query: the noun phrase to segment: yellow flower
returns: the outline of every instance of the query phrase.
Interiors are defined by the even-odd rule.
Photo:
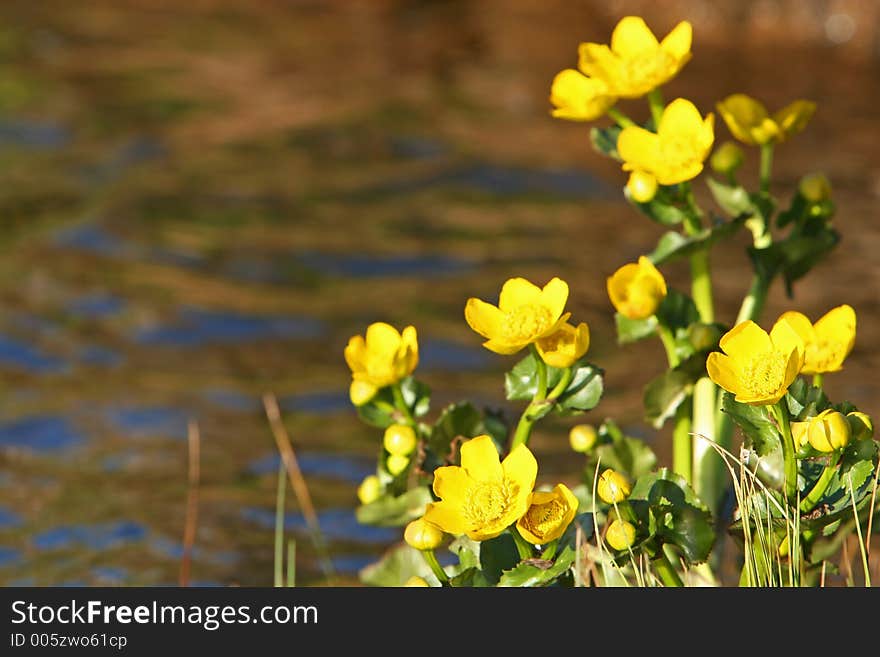
[[[418,550],[432,550],[438,547],[442,543],[444,535],[443,531],[436,525],[428,521],[423,518],[419,518],[410,522],[405,528],[404,537],[405,542],[410,546]]]
[[[810,420],[807,432],[808,441],[818,452],[829,453],[841,449],[849,443],[851,436],[851,428],[846,418],[843,414],[832,409],[827,409]]]
[[[631,486],[629,480],[622,474],[617,472],[612,469],[607,469],[601,474],[597,484],[597,491],[600,498],[607,504],[614,504],[619,503],[627,499],[631,492]]]
[[[758,101],[744,94],[734,94],[717,103],[717,109],[734,137],[744,143],[751,145],[762,145],[773,142],[781,142],[791,135],[803,130],[815,112],[816,104],[810,101],[798,100],[781,109],[771,117],[764,106]]]
[[[612,33],[611,44],[583,43],[579,45],[579,67],[582,72],[605,83],[611,95],[627,98],[636,98],[646,94],[673,78],[691,57],[692,25],[686,21],[679,23],[660,43],[641,17],[627,16],[620,20]]]
[[[497,307],[476,298],[469,298],[465,310],[466,321],[472,329],[487,339],[483,346],[496,353],[504,355],[514,354],[524,347],[556,332],[569,319],[570,313],[563,313],[569,291],[568,284],[558,278],[553,278],[542,289],[523,278],[511,278],[503,285]]]
[[[672,185],[693,179],[702,172],[704,160],[708,157],[714,140],[714,117],[711,113],[704,119],[697,108],[688,100],[680,98],[675,100],[664,109],[656,134],[638,126],[627,126],[620,133],[617,143],[617,149],[624,162],[623,167],[624,171],[639,171],[653,176],[661,185]]]
[[[551,492],[534,492],[531,497],[528,509],[517,523],[517,528],[521,536],[530,543],[537,545],[544,545],[560,537],[574,518],[579,504],[571,491],[565,485],[560,483]]]
[[[588,351],[590,343],[590,333],[587,323],[580,323],[576,328],[567,323],[563,323],[556,332],[544,338],[539,339],[536,344],[539,355],[546,364],[558,368],[566,368],[571,366]]]
[[[605,540],[612,549],[619,551],[625,550],[630,547],[635,543],[636,533],[636,528],[630,523],[621,519],[615,519],[607,527],[605,536]]]
[[[752,321],[748,320],[739,324],[721,338],[720,346],[724,353],[711,352],[707,360],[707,369],[710,379],[724,389],[735,394],[737,401],[753,405],[773,405],[781,399],[802,368],[804,360],[804,343],[787,321],[778,321],[769,334]]]
[[[357,406],[365,404],[382,388],[396,383],[408,376],[415,370],[419,360],[416,329],[412,326],[407,326],[401,334],[389,324],[378,322],[369,326],[364,337],[357,334],[350,339],[344,351],[345,359],[351,370],[353,379],[350,390],[351,401]]]
[[[785,321],[798,333],[805,345],[805,361],[802,370],[803,375],[821,374],[839,371],[853,347],[856,333],[856,314],[852,307],[844,304],[831,310],[814,324],[804,315],[798,312],[790,311],[781,315],[778,321]]]
[[[616,97],[609,95],[607,85],[602,81],[588,77],[573,69],[565,69],[557,74],[552,83],[550,101],[556,108],[552,112],[553,117],[577,121],[589,121],[601,117],[617,101]]]
[[[428,505],[424,519],[435,524],[448,533],[458,535],[465,534],[473,540],[481,541],[496,537],[526,513],[537,474],[537,461],[525,445],[518,446],[501,462],[496,448],[490,436],[484,435],[465,442],[461,448],[461,466],[448,466],[437,468],[434,472],[433,492],[442,500]]]
[[[647,257],[641,256],[637,263],[630,263],[623,266],[607,279],[607,289],[609,297],[617,312],[629,319],[636,320],[646,319],[654,314],[667,293],[666,282],[662,275]]]

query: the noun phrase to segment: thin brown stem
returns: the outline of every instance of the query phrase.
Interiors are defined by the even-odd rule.
[[[184,588],[189,585],[191,569],[192,553],[197,531],[198,507],[199,501],[200,463],[200,435],[198,425],[194,420],[190,420],[188,424],[187,438],[188,442],[188,487],[183,540],[183,549],[179,577],[179,585]]]

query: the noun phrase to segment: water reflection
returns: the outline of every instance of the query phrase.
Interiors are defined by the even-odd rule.
[[[85,435],[77,429],[69,418],[62,416],[36,416],[0,423],[0,447],[11,447],[38,452],[49,452],[61,450],[79,445],[86,441]]]

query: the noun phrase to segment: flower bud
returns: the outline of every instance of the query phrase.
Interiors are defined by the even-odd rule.
[[[664,277],[647,257],[640,256],[637,263],[629,263],[619,268],[607,281],[607,290],[611,301],[617,311],[626,318],[633,320],[647,319],[653,315],[667,294],[667,287]]]
[[[854,411],[847,414],[846,418],[851,430],[851,439],[856,441],[873,438],[874,433],[874,429],[872,420],[870,416],[862,412]]]
[[[369,402],[377,393],[377,388],[365,381],[353,380],[350,386],[350,399],[353,405],[357,406],[361,406]]]
[[[404,534],[404,539],[407,544],[418,550],[433,550],[441,544],[445,533],[436,525],[427,521],[423,517],[413,521],[406,526]]]
[[[386,460],[386,468],[392,476],[396,476],[403,472],[408,467],[410,460],[408,456],[391,454]]]
[[[710,159],[710,167],[717,173],[724,175],[728,175],[733,173],[743,164],[744,158],[743,152],[737,144],[731,141],[726,141],[717,148],[713,153]]]
[[[631,487],[627,478],[622,474],[610,469],[606,469],[600,476],[597,486],[599,497],[608,504],[614,504],[624,501],[630,495]]]
[[[800,194],[807,200],[812,203],[819,203],[829,200],[831,196],[831,185],[827,178],[822,174],[810,174],[802,178],[799,185]]]
[[[808,428],[810,423],[807,421],[799,422],[795,421],[790,424],[793,440],[796,449],[799,449],[805,446],[808,442]]]
[[[716,325],[701,323],[698,322],[691,325],[688,330],[688,336],[693,347],[698,351],[707,351],[715,349],[718,346],[722,333]]]
[[[597,432],[594,426],[587,424],[580,424],[575,426],[570,430],[569,435],[570,446],[575,452],[582,453],[586,453],[590,451],[597,442],[598,436]]]
[[[624,550],[630,547],[635,543],[636,533],[635,527],[630,523],[624,520],[616,519],[608,525],[605,536],[605,540],[612,549],[619,551]]]
[[[830,453],[845,447],[849,442],[851,435],[850,425],[844,415],[832,409],[827,409],[811,420],[807,431],[809,443],[819,452]]]
[[[651,174],[641,171],[633,171],[628,180],[626,187],[629,197],[637,203],[647,203],[651,201],[657,193],[658,187],[657,179]]]
[[[789,556],[790,549],[789,548],[789,538],[787,534],[783,539],[779,545],[777,549],[777,553],[780,558],[785,558]]]
[[[385,430],[383,442],[384,447],[390,454],[395,455],[407,456],[415,449],[417,442],[415,431],[409,426],[405,425],[393,424]]]
[[[363,505],[369,504],[377,500],[381,495],[381,483],[379,479],[376,475],[369,475],[362,481],[357,490],[357,494],[358,498]]]
[[[408,579],[404,585],[404,587],[430,587],[430,585],[424,578],[417,576],[413,576]]]

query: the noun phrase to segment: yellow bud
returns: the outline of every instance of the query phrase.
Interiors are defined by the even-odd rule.
[[[810,420],[808,431],[808,439],[813,448],[820,452],[827,453],[833,452],[846,446],[849,442],[851,435],[850,425],[844,415],[832,409],[828,409]]]
[[[406,526],[404,534],[404,539],[407,544],[418,550],[433,550],[441,544],[445,533],[436,525],[427,521],[423,517],[413,521]]]
[[[790,426],[794,443],[797,450],[803,447],[808,443],[808,430],[809,424],[808,420],[803,422],[791,422]]]
[[[375,475],[370,475],[363,480],[357,490],[357,495],[361,503],[365,505],[376,501],[381,495],[381,484],[379,478]]]
[[[696,350],[701,351],[711,350],[717,347],[722,333],[717,326],[698,322],[691,325],[688,330],[688,336],[692,344]]]
[[[854,411],[847,414],[846,418],[850,427],[852,440],[856,441],[873,438],[874,433],[874,427],[871,417],[864,412]]]
[[[376,394],[378,390],[376,387],[369,383],[364,381],[354,380],[350,386],[350,399],[355,406],[360,406],[369,402]]]
[[[726,175],[733,173],[743,164],[744,158],[743,152],[737,144],[731,141],[726,141],[714,151],[710,159],[710,165],[715,172]]]
[[[385,430],[383,442],[384,447],[390,454],[395,455],[407,456],[415,449],[417,441],[415,432],[410,426],[394,424],[390,426]]]
[[[611,301],[617,311],[626,318],[634,320],[646,319],[654,314],[660,304],[667,295],[667,288],[665,280],[660,272],[647,257],[640,256],[637,263],[629,263],[619,268],[612,276],[607,279],[607,290]]]
[[[651,174],[641,171],[633,171],[630,176],[627,182],[626,189],[631,199],[639,203],[648,203],[653,199],[658,190],[658,183],[656,178]]]
[[[392,476],[396,476],[404,471],[408,467],[410,460],[409,456],[392,454],[386,460],[386,468]]]
[[[618,551],[627,549],[635,543],[636,533],[635,527],[631,523],[618,519],[611,522],[606,529],[605,540],[611,548]]]
[[[598,435],[594,426],[587,424],[580,424],[575,426],[570,430],[569,435],[570,446],[575,452],[582,453],[586,453],[590,451],[597,441]]]
[[[802,178],[799,185],[799,190],[802,196],[812,203],[818,203],[829,200],[832,192],[830,183],[824,174],[810,174]]]
[[[404,585],[404,587],[430,587],[430,584],[426,580],[421,577],[417,576],[413,576],[408,579]]]
[[[606,469],[600,476],[597,486],[599,497],[608,504],[615,504],[623,501],[630,495],[631,489],[628,479],[622,474],[610,469]]]
[[[780,558],[786,558],[789,554],[789,539],[787,534],[778,547],[777,552]]]

